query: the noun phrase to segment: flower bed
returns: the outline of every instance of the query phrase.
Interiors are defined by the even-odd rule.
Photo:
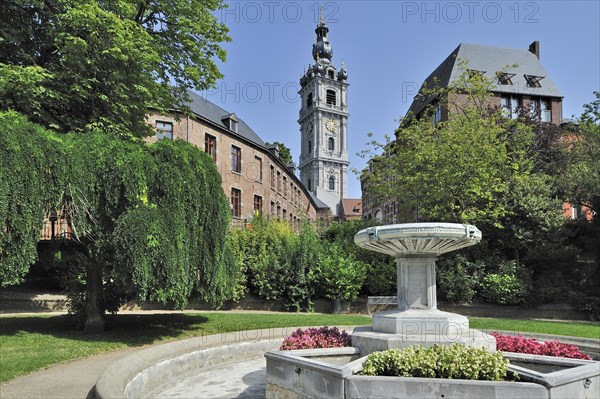
[[[496,332],[489,333],[496,338],[497,350],[500,351],[540,355],[580,359],[589,360],[593,359],[586,354],[581,352],[577,346],[568,344],[561,343],[558,341],[540,342],[532,338],[528,338],[517,336],[503,335]]]
[[[344,330],[340,331],[337,327],[329,327],[325,326],[320,328],[310,328],[303,330],[299,328],[286,338],[280,348],[280,350],[312,349],[323,348],[348,347],[351,346],[351,336]]]

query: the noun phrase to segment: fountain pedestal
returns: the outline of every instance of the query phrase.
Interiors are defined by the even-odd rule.
[[[355,235],[355,243],[361,247],[397,257],[397,283],[398,310],[376,313],[373,317],[372,327],[356,329],[353,334],[353,346],[359,346],[363,355],[375,351],[408,346],[416,344],[424,345],[461,343],[469,346],[484,347],[495,351],[495,338],[479,331],[470,329],[468,320],[465,316],[437,310],[435,260],[438,255],[476,244],[481,240],[481,232],[474,226],[449,223],[412,223],[375,227],[362,230]]]

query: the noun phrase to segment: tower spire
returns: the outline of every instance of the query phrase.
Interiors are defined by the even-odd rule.
[[[313,51],[312,51],[314,60],[318,63],[322,62],[328,64],[330,63],[333,55],[333,50],[328,38],[329,29],[326,24],[322,14],[323,8],[321,5],[320,9],[319,22],[315,30],[316,36],[316,40],[313,46]]]

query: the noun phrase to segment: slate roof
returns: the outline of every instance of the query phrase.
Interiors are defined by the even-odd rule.
[[[226,129],[226,125],[222,121],[228,117],[235,117],[238,122],[238,130],[237,134],[254,143],[263,147],[267,147],[265,143],[244,121],[244,120],[216,105],[207,99],[191,91],[188,92],[191,99],[190,103],[186,104],[195,114],[204,118]]]
[[[459,60],[465,61],[467,70],[483,71],[486,77],[497,85],[492,92],[549,97],[562,97],[558,89],[536,55],[526,49],[505,48],[473,44],[462,43],[424,80],[428,88],[434,87],[434,78],[437,77],[439,86],[445,87],[454,81],[464,72],[460,66]],[[416,115],[432,100],[428,98],[423,101],[415,99],[408,110]],[[512,85],[501,85],[496,74],[501,71],[513,74]],[[525,75],[542,76],[541,87],[528,87]]]
[[[317,197],[315,195],[313,192],[309,192],[311,198],[317,207],[317,209],[321,209],[330,208],[329,206]]]

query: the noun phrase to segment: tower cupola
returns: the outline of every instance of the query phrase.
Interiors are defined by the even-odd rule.
[[[312,51],[314,60],[318,63],[330,64],[333,56],[333,50],[328,38],[329,29],[326,24],[322,16],[321,15],[320,21],[315,30],[315,32],[317,35]]]

